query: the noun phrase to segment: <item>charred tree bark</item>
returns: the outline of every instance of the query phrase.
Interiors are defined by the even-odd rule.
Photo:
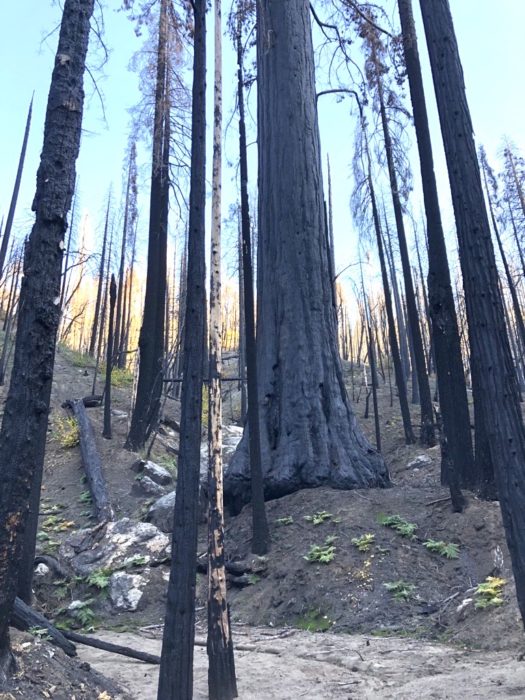
[[[429,308],[432,323],[432,339],[436,367],[439,399],[451,473],[441,473],[442,483],[456,484],[455,493],[459,487],[474,489],[477,484],[474,462],[468,403],[457,321],[440,210],[434,169],[432,147],[411,0],[398,0],[401,21],[406,68],[409,81],[420,161],[426,215],[427,219]],[[460,509],[460,503],[454,503],[455,508]]]
[[[413,352],[413,371],[415,370],[419,392],[419,400],[421,411],[421,425],[420,440],[422,444],[430,447],[435,444],[435,436],[432,401],[417,310],[404,224],[401,203],[393,154],[393,150],[384,97],[382,79],[378,75],[377,82],[377,91],[379,99],[381,121],[384,138],[393,207],[395,216],[401,262],[405,287],[408,321]],[[413,378],[413,390],[415,384]]]
[[[89,347],[88,353],[92,358],[95,353],[97,334],[99,323],[100,309],[102,297],[102,292],[104,284],[104,276],[107,238],[108,234],[109,215],[110,209],[111,194],[110,192],[108,199],[104,229],[103,240],[100,263],[94,315]]]
[[[240,167],[241,219],[241,232],[245,334],[248,406],[248,436],[250,488],[250,494],[252,509],[252,552],[261,555],[269,550],[270,538],[264,502],[264,490],[261,446],[257,348],[256,343],[255,314],[251,229],[248,189],[248,170],[244,91],[244,59],[241,30],[239,26],[237,38],[237,57],[238,69],[237,94],[239,109],[239,145]]]
[[[67,213],[70,209],[75,178],[75,165],[79,150],[83,107],[83,78],[94,0],[65,0],[57,51],[48,100],[43,146],[33,207],[36,213],[36,219],[26,247],[14,362],[0,435],[0,455],[3,484],[0,494],[0,686],[9,670],[10,662],[8,626],[15,599],[24,538],[27,552],[34,545],[36,532],[27,530],[30,492],[39,494],[42,474],[54,361],[56,337],[60,316],[60,281]],[[30,505],[38,511],[38,500]]]
[[[477,365],[482,396],[483,427],[489,437],[489,447],[493,462],[504,527],[512,563],[518,600],[522,618],[525,623],[525,530],[522,525],[525,505],[525,429],[521,413],[518,385],[509,345],[488,216],[485,205],[462,69],[448,0],[422,0],[421,8],[429,52],[447,163],[458,236],[460,261],[462,267],[472,360]]]
[[[257,4],[258,117],[259,171],[259,213],[257,349],[261,447],[266,498],[275,498],[300,489],[324,484],[340,488],[383,486],[388,483],[387,469],[381,457],[371,446],[359,428],[345,389],[337,345],[336,324],[323,201],[313,53],[308,0],[263,0]],[[246,433],[225,474],[225,496],[230,507],[236,511],[250,499],[250,461],[248,457],[248,437]]]
[[[126,191],[124,217],[119,268],[118,277],[118,287],[116,307],[116,314],[114,332],[113,359],[113,365],[120,365],[120,353],[123,331],[122,329],[125,316],[123,308],[125,296],[125,262],[127,245],[130,235],[130,228],[133,229],[136,217],[136,144],[132,142],[129,153],[128,172]]]
[[[80,440],[80,449],[88,486],[90,491],[97,520],[101,523],[114,520],[114,513],[109,496],[100,458],[96,443],[93,427],[87,413],[83,400],[67,401],[66,406],[71,409],[78,424]]]
[[[192,700],[193,688],[193,647],[195,632],[195,600],[198,517],[198,499],[200,468],[200,451],[205,330],[205,217],[206,183],[205,171],[206,153],[206,0],[194,0],[194,43],[191,164],[189,218],[187,299],[185,326],[192,331],[185,334],[181,404],[181,419],[177,483],[172,544],[172,558],[159,678],[158,700]]]
[[[384,247],[382,237],[381,227],[371,169],[371,161],[367,136],[364,132],[367,163],[368,168],[367,173],[372,209],[373,219],[380,264],[383,287],[388,324],[389,340],[394,368],[395,377],[405,437],[406,444],[412,444],[416,442],[412,427],[406,384],[396,332],[391,293],[386,264]],[[363,123],[363,130],[366,128]]]
[[[162,0],[160,12],[153,143],[148,254],[146,287],[143,318],[139,341],[140,358],[136,397],[126,447],[132,450],[142,449],[156,425],[159,413],[163,379],[164,324],[167,266],[167,239],[169,196],[169,161],[170,119],[168,77],[168,0]]]
[[[108,328],[108,335],[106,355],[106,371],[104,395],[104,412],[103,437],[107,439],[112,439],[111,416],[111,383],[112,369],[113,347],[114,325],[115,302],[116,294],[116,284],[114,276],[112,274],[111,279],[109,292],[110,300],[110,306]]]
[[[2,279],[4,266],[15,212],[22,176],[26,153],[31,121],[33,102],[33,97],[29,107],[26,123],[23,140],[15,182],[2,240],[0,247],[0,280]]]

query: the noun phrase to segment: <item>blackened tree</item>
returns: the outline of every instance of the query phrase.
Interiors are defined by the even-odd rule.
[[[11,200],[4,231],[0,246],[0,279],[2,278],[5,261],[6,256],[16,209],[17,201],[21,183],[29,134],[31,122],[33,102],[33,97],[29,107],[24,134],[14,186]]]
[[[181,398],[181,417],[178,470],[172,545],[172,557],[163,640],[158,692],[158,700],[191,700],[193,696],[193,663],[198,512],[198,501],[202,407],[202,393],[205,339],[205,205],[206,181],[205,174],[206,152],[206,0],[194,0],[194,54],[193,77],[192,140],[189,214],[188,261],[185,326],[192,331],[184,334],[183,375]]]
[[[345,389],[337,346],[336,317],[329,267],[328,235],[324,213],[309,0],[262,0],[257,6],[258,133],[259,171],[257,352],[261,445],[266,497],[278,497],[301,488],[327,484],[341,489],[384,485],[388,482],[387,470],[381,457],[370,445],[359,428]],[[250,483],[248,437],[246,433],[225,475],[225,497],[235,511],[250,499]]]
[[[80,144],[84,96],[83,79],[94,0],[65,0],[57,51],[48,100],[42,152],[33,207],[36,217],[25,251],[24,274],[20,295],[19,314],[13,369],[0,435],[0,461],[2,465],[3,484],[0,495],[0,683],[4,682],[10,670],[11,659],[8,630],[9,621],[15,598],[24,537],[34,541],[36,532],[26,532],[31,490],[35,496],[30,506],[37,511],[42,474],[53,371],[56,338],[60,317],[60,279],[65,235],[75,179],[75,166]]]
[[[455,497],[455,507],[460,509],[461,499],[458,493],[459,485],[473,490],[477,485],[470,427],[470,420],[458,329],[439,203],[424,90],[411,0],[398,0],[398,4],[403,36],[404,58],[410,89],[419,154],[426,216],[427,220],[429,307],[432,323],[432,340],[436,365],[440,407],[443,424],[446,456],[443,462],[442,482],[451,484]]]
[[[156,425],[159,410],[163,379],[164,333],[167,262],[167,244],[169,197],[169,156],[170,122],[168,79],[169,17],[169,0],[161,0],[159,22],[153,146],[147,274],[143,319],[139,340],[140,355],[136,397],[126,444],[129,449],[136,450],[142,448]]]
[[[472,362],[477,364],[482,395],[482,419],[494,468],[498,493],[509,550],[511,557],[518,600],[522,618],[525,624],[525,529],[522,524],[525,505],[525,429],[521,412],[519,390],[508,338],[488,215],[485,204],[462,68],[448,0],[421,0],[421,8],[427,41],[444,145],[456,222],[467,314]]]

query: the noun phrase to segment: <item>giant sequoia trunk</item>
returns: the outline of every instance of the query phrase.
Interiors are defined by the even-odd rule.
[[[13,370],[0,435],[0,459],[2,478],[0,493],[0,686],[8,670],[10,656],[8,626],[15,599],[18,572],[24,538],[34,538],[35,532],[26,532],[31,489],[35,496],[31,506],[37,509],[44,457],[57,331],[60,317],[60,281],[67,213],[70,209],[75,179],[75,165],[79,150],[83,107],[83,76],[94,0],[65,0],[58,47],[48,100],[43,146],[33,207],[36,218],[25,252],[24,273],[20,295],[19,316]]]
[[[329,272],[329,255],[323,201],[313,53],[308,0],[262,0],[257,6],[259,193],[258,329],[257,348],[261,443],[266,498],[277,497],[301,488],[325,484],[340,488],[349,488],[386,485],[389,478],[383,460],[366,439],[358,426],[344,386],[336,339],[336,315]],[[249,500],[250,473],[247,431],[227,471],[225,485],[228,504],[235,510]]]
[[[521,614],[525,624],[525,529],[522,522],[525,505],[525,427],[522,419],[517,380],[508,339],[503,305],[498,283],[498,276],[488,217],[485,205],[462,69],[448,0],[420,0],[428,46],[448,169],[458,237],[473,367],[477,366],[483,424],[494,466],[496,482]]]

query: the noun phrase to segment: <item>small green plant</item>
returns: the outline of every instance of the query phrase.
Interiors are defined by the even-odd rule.
[[[304,519],[311,522],[315,525],[319,525],[323,523],[332,517],[332,514],[325,511],[318,511],[312,515],[304,516]]]
[[[368,552],[371,548],[371,547],[375,542],[375,535],[371,533],[365,533],[360,537],[351,539],[351,543],[361,552]]]
[[[411,539],[414,539],[417,526],[415,523],[411,523],[407,521],[398,514],[390,515],[380,514],[378,517],[379,524],[394,530],[403,537]]]
[[[68,449],[76,447],[80,442],[80,434],[77,420],[73,417],[58,417],[55,421],[56,437],[61,447]]]
[[[332,622],[327,615],[323,615],[320,610],[309,610],[301,617],[296,620],[295,626],[300,629],[311,632],[324,632],[329,630],[332,626]]]
[[[260,578],[257,574],[251,573],[253,574],[249,574],[248,578],[250,585],[254,585],[258,583],[261,579]]]
[[[287,516],[276,519],[275,522],[277,525],[286,526],[293,524],[294,521],[292,516]]]
[[[76,614],[76,618],[80,623],[84,629],[88,631],[92,631],[94,627],[95,618],[95,614],[93,610],[87,605],[77,609]]]
[[[58,532],[66,532],[75,525],[75,522],[67,520],[61,516],[54,515],[50,515],[43,521],[42,526],[43,530]]]
[[[90,493],[89,490],[86,490],[82,491],[78,499],[79,502],[85,504],[91,504],[92,502],[92,498]]]
[[[111,571],[104,569],[100,569],[95,571],[94,571],[86,577],[85,582],[90,586],[96,587],[100,590],[105,590],[109,586],[109,582],[111,574]]]
[[[402,580],[397,581],[384,583],[384,587],[392,594],[395,600],[402,602],[407,602],[412,596],[415,586]]]
[[[325,541],[324,545],[312,545],[307,555],[303,558],[312,563],[316,562],[326,564],[327,564],[334,560],[336,548],[333,544],[336,538],[334,537],[328,537]]]
[[[452,543],[447,543],[443,541],[437,541],[429,539],[422,544],[430,551],[436,553],[449,559],[457,559],[459,556],[459,545]]]
[[[500,606],[505,602],[502,596],[504,586],[507,582],[505,579],[497,577],[488,576],[483,583],[478,584],[474,594],[476,596],[475,607],[481,609]]]

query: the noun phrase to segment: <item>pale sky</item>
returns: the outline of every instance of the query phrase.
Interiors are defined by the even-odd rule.
[[[32,221],[30,210],[39,158],[47,96],[58,35],[54,33],[44,39],[60,22],[60,7],[48,0],[0,3],[0,96],[0,217],[7,214],[23,133],[27,108],[34,89],[35,97],[32,126],[24,175],[15,224],[15,234],[20,237],[29,233]],[[522,36],[525,23],[525,0],[450,0],[465,76],[468,97],[477,141],[485,145],[493,166],[504,135],[509,136],[525,152],[524,118],[525,98],[521,73],[525,64],[525,43]],[[103,76],[96,78],[104,95],[107,124],[103,120],[101,107],[90,77],[86,75],[85,84],[87,97],[81,153],[77,166],[80,183],[80,207],[96,228],[108,186],[112,181],[120,197],[123,158],[128,136],[129,117],[127,111],[138,99],[137,78],[127,70],[130,57],[141,45],[124,13],[114,11],[120,2],[109,0],[105,4],[105,40],[111,52]],[[351,187],[351,166],[354,124],[348,116],[348,102],[339,105],[325,97],[320,104],[320,123],[323,154],[331,158],[335,212],[337,269],[356,259],[357,248],[348,206]],[[426,92],[430,110],[434,149],[445,228],[452,232],[453,224],[445,163],[440,142],[439,125],[433,99],[430,71],[426,68]],[[226,107],[231,106],[235,82],[234,65],[226,49],[224,82]],[[419,30],[420,54],[428,65],[417,0],[414,4]],[[412,157],[416,188],[414,208],[419,209],[418,161]],[[143,195],[141,203],[143,228],[147,219],[147,198]],[[91,53],[90,65],[93,70],[99,59]],[[387,0],[392,16],[397,20],[392,0]],[[225,189],[233,198],[233,188],[225,182]],[[230,181],[233,173],[225,171],[225,181]],[[255,183],[256,174],[252,166],[250,177]],[[229,9],[229,2],[224,2],[223,14]],[[226,154],[232,161],[237,153],[231,152]],[[209,70],[207,83],[211,86],[212,74]],[[237,140],[232,137],[233,150]]]

